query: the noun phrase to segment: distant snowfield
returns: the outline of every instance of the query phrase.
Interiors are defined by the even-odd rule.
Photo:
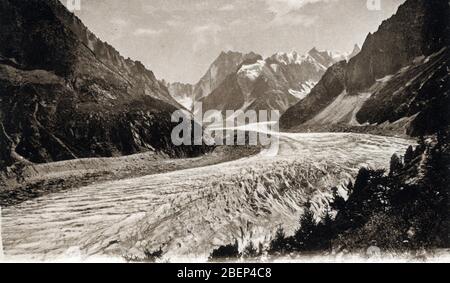
[[[280,224],[290,233],[295,229],[304,204],[309,198],[312,202],[314,211],[320,216],[331,197],[330,188],[345,183],[354,178],[361,167],[388,168],[391,155],[397,152],[403,153],[413,141],[397,138],[358,134],[288,134],[280,133],[280,149],[274,158],[263,154],[222,164],[100,184],[48,195],[3,210],[2,227],[4,252],[7,260],[44,261],[91,261],[97,259],[122,260],[124,255],[142,256],[145,249],[152,251],[162,247],[165,252],[165,258],[171,260],[205,261],[212,249],[220,245],[230,243],[236,239],[244,244],[251,240],[256,244],[268,242],[272,234]]]

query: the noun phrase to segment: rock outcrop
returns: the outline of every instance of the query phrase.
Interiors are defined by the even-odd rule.
[[[194,100],[193,89],[194,91],[194,85],[176,82],[174,83],[167,83],[166,85],[171,96],[179,103],[188,110],[191,110],[193,106]]]

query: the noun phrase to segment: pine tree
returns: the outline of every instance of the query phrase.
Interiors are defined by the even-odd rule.
[[[347,186],[347,191],[348,195],[351,195],[353,193],[354,187],[353,182],[350,180]]]
[[[405,154],[404,159],[405,164],[410,164],[413,160],[415,158],[414,154],[414,150],[412,146],[409,146]]]
[[[262,256],[264,252],[264,248],[263,243],[260,242],[258,248],[258,256]]]
[[[258,251],[254,245],[252,241],[250,241],[249,245],[245,248],[243,252],[243,256],[247,258],[253,258],[257,257],[258,253]]]
[[[283,229],[280,225],[276,232],[274,239],[272,240],[270,244],[270,248],[269,252],[272,254],[277,253],[285,253],[287,250],[287,241],[285,233]]]
[[[401,158],[396,154],[395,154],[391,157],[390,166],[390,175],[394,175],[401,171],[403,168],[403,164]]]
[[[331,241],[335,235],[334,232],[334,222],[330,210],[326,207],[326,211],[320,222],[316,226],[313,231],[310,238],[307,250],[312,251],[318,251],[331,250]]]
[[[321,222],[323,225],[327,226],[331,226],[333,222],[333,219],[330,212],[329,208],[327,206],[326,212],[325,210],[325,214]]]
[[[309,201],[306,205],[305,210],[299,221],[300,227],[295,234],[295,239],[299,250],[310,250],[312,247],[312,236],[316,229],[316,225],[317,225],[315,220],[313,211],[311,209],[311,205]]]
[[[210,259],[220,259],[233,258],[237,258],[241,256],[239,252],[239,245],[237,240],[235,240],[235,243],[224,246],[221,246],[213,251],[210,256]]]
[[[426,150],[427,146],[426,139],[425,140],[424,136],[420,136],[418,142],[418,146],[416,148],[416,156],[420,155],[421,154]]]
[[[332,189],[333,199],[330,203],[330,207],[334,210],[336,211],[340,211],[343,209],[344,209],[346,202],[344,198],[339,194],[338,189],[339,188],[333,187]],[[353,189],[353,184],[352,186],[352,191]]]

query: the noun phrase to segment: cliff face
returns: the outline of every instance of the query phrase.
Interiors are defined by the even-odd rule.
[[[189,110],[191,110],[193,106],[194,100],[193,89],[194,91],[194,86],[190,84],[187,84],[175,82],[176,83],[168,83],[167,86],[169,92],[172,97],[179,103],[184,107]]]
[[[253,53],[244,54],[239,52],[228,51],[230,52],[222,52],[216,60],[212,64],[205,74],[195,86],[193,92],[195,101],[199,101],[210,94],[227,78],[227,76],[234,72],[239,65],[246,60],[259,56]]]
[[[428,57],[423,57],[417,58],[415,63],[403,68],[402,71],[386,78],[382,88],[374,92],[371,96],[356,114],[356,119],[362,124],[371,124],[394,123],[405,117],[415,117],[405,131],[408,135],[417,136],[435,133],[446,128],[450,125],[450,50],[447,48]]]
[[[165,85],[155,77],[154,73],[146,68],[140,61],[134,61],[129,58],[125,59],[117,50],[106,42],[102,41],[91,32],[87,28],[77,17],[67,12],[63,5],[58,5],[57,0],[49,0],[55,3],[54,8],[55,14],[60,21],[76,36],[77,40],[93,54],[106,68],[115,73],[131,84],[138,94],[144,94],[163,101],[178,107],[180,106],[170,95]],[[89,70],[84,70],[81,66],[77,71],[82,74],[87,74]]]
[[[359,55],[350,60],[347,70],[347,74],[346,82],[349,92],[359,91],[371,86],[378,79],[382,78],[387,75],[395,73],[412,62],[418,56],[428,56],[438,51],[444,46],[448,44],[449,25],[448,20],[448,1],[442,0],[434,0],[428,1],[421,0],[417,1],[408,1],[403,5],[400,6],[395,16],[383,22],[375,34],[369,34]]]
[[[2,154],[3,163],[9,164],[20,159],[36,162],[45,162],[83,157],[112,156],[134,153],[147,150],[161,151],[173,156],[196,154],[199,148],[178,148],[173,146],[170,140],[170,133],[174,125],[170,121],[171,114],[179,106],[169,94],[167,88],[155,78],[154,74],[138,62],[123,58],[114,48],[98,39],[72,14],[57,0],[32,0],[24,1],[0,0],[0,97],[0,123],[4,130],[0,136],[0,144],[6,144],[10,150]]]
[[[308,100],[301,101],[286,112],[280,121],[283,128],[302,128],[307,129],[324,127],[329,128],[339,124],[339,129],[346,126],[379,125],[386,123],[394,123],[402,119],[410,120],[405,130],[407,134],[414,135],[433,133],[439,127],[448,124],[449,76],[448,69],[449,47],[449,6],[446,0],[409,0],[400,6],[396,14],[382,23],[377,32],[369,34],[359,54],[355,56],[332,78],[333,71],[323,78],[309,96]],[[326,81],[339,81],[340,88],[326,87]],[[335,119],[323,119],[325,114],[333,114]],[[322,100],[323,96],[335,99]],[[311,96],[317,96],[314,100]]]

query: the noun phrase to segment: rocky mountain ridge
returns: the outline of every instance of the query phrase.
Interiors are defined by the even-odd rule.
[[[304,55],[301,55],[296,52],[287,53],[279,52],[265,59],[260,56],[242,63],[237,69],[235,73],[229,75],[222,84],[207,97],[201,100],[204,112],[210,109],[227,110],[278,110],[282,113],[290,107],[307,96],[310,91],[321,78],[329,66],[337,62],[337,57],[332,56],[332,53],[327,51],[319,51],[315,48]]]
[[[330,130],[352,130],[356,128],[388,126],[395,127],[398,134],[419,135],[433,133],[441,127],[449,125],[449,62],[448,37],[450,33],[449,24],[449,4],[444,0],[423,1],[409,1],[401,5],[395,15],[382,23],[378,31],[373,34],[369,34],[359,54],[347,62],[341,62],[330,68],[308,97],[289,109],[281,118],[281,126],[287,129],[305,131],[313,131],[323,128]]]
[[[36,0],[22,1],[0,0],[0,90],[0,143],[2,147],[0,163],[3,168],[17,162],[29,162],[40,163],[86,157],[104,157],[125,155],[143,151],[159,151],[172,156],[181,156],[195,154],[202,151],[197,148],[174,147],[170,139],[171,130],[174,126],[170,119],[171,113],[181,107],[169,94],[167,89],[142,63],[123,58],[116,50],[96,37],[71,13],[57,0]]]
[[[320,79],[326,69],[336,62],[350,59],[359,53],[359,46],[355,45],[354,50],[350,53],[341,53],[326,51],[320,51],[316,48],[311,49],[307,54],[301,55],[294,51],[289,53],[279,52],[265,59],[261,56],[252,52],[246,54],[230,51],[221,53],[198,83],[194,85],[176,82],[166,84],[173,98],[188,109],[192,110],[194,102],[202,102],[207,104],[203,110],[220,109],[224,108],[219,104],[227,104],[225,100],[235,100],[229,103],[226,107],[240,107],[234,110],[242,109],[243,104],[249,105],[253,103],[240,98],[241,94],[232,92],[238,88],[230,85],[230,75],[235,75],[240,84],[239,88],[248,94],[252,91],[254,82],[261,76],[273,81],[267,86],[259,86],[257,91],[270,92],[264,88],[275,88],[276,98],[268,97],[269,103],[262,102],[266,99],[263,93],[259,94],[254,99],[255,107],[271,109],[278,109],[282,111],[299,100],[303,99]],[[224,89],[218,91],[222,97],[207,98],[220,87],[229,89],[229,93]],[[264,65],[271,67],[263,73]]]

